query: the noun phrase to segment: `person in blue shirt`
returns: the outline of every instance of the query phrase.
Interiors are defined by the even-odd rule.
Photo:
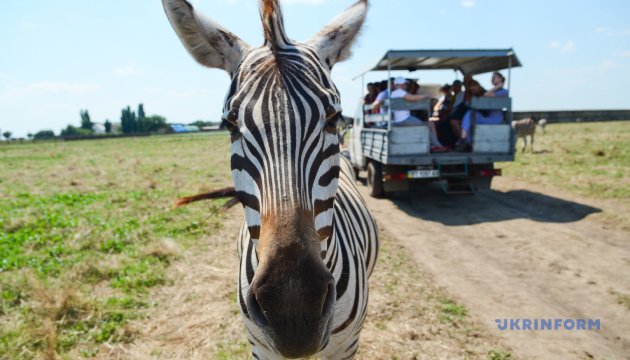
[[[472,84],[473,88],[471,90],[474,96],[497,97],[508,97],[508,90],[504,89],[505,78],[500,72],[494,72],[492,78],[493,89],[486,91],[477,83]],[[501,124],[504,120],[504,115],[502,110],[491,110],[487,111],[475,111],[475,118],[476,124]],[[472,110],[467,112],[462,121],[462,128],[461,139],[456,146],[456,149],[462,151],[470,151],[471,140],[469,134],[470,134],[471,124]]]

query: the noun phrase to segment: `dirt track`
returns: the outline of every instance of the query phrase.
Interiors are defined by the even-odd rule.
[[[591,218],[601,209],[586,204],[584,200],[506,179],[499,179],[493,186],[496,190],[471,196],[450,197],[430,188],[381,200],[368,198],[362,187],[370,208],[386,230],[411,251],[417,263],[434,275],[436,282],[467,307],[474,318],[520,357],[534,359],[630,359],[630,308],[622,303],[621,296],[630,294],[630,237],[628,231],[611,229],[606,224]],[[494,320],[504,318],[571,318],[601,319],[602,331],[499,331]]]

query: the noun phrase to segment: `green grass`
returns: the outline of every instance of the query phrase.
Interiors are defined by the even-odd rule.
[[[548,126],[545,135],[538,128],[533,153],[528,149],[526,153],[521,153],[522,140],[517,144],[518,154],[515,162],[501,164],[505,175],[520,178],[534,183],[547,184],[560,189],[565,189],[583,196],[607,199],[630,199],[630,121],[618,122],[555,124]]]
[[[465,318],[467,314],[467,310],[463,305],[459,304],[452,300],[448,299],[441,299],[440,302],[441,320],[445,322],[454,322],[458,320]]]
[[[220,226],[220,218],[207,216],[221,205],[221,201],[173,211],[172,204],[177,197],[231,184],[229,172],[228,136],[223,135],[168,136],[94,141],[27,143],[0,146],[0,263],[0,359],[66,358],[94,356],[103,342],[130,342],[135,334],[128,322],[141,316],[153,306],[148,297],[149,289],[167,283],[166,270],[177,254],[176,248],[196,247],[199,240],[210,234]]]
[[[488,352],[487,359],[490,360],[509,360],[513,359],[511,353],[505,351],[499,350],[492,350]]]

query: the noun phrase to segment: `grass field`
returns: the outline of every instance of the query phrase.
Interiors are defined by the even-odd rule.
[[[111,341],[130,341],[134,336],[125,325],[152,305],[147,291],[166,282],[165,271],[180,247],[194,246],[194,240],[211,232],[219,225],[219,218],[207,216],[220,204],[207,203],[201,206],[172,210],[175,197],[230,184],[226,136],[171,136],[99,141],[34,143],[0,146],[0,165],[3,170],[0,176],[0,286],[0,359],[50,358],[77,349],[85,356],[95,353],[100,343]]]
[[[9,144],[0,146],[0,280],[0,359],[71,358],[76,354],[88,357],[96,354],[103,343],[132,342],[136,334],[130,324],[156,307],[151,295],[152,288],[169,285],[168,267],[183,253],[198,246],[198,239],[210,236],[221,226],[221,216],[210,216],[222,203],[212,202],[177,210],[172,209],[173,200],[178,197],[230,185],[228,146],[228,136],[206,134],[93,141]],[[538,135],[534,153],[519,154],[515,163],[502,164],[505,175],[568,190],[587,197],[627,199],[630,195],[629,167],[630,163],[630,122],[618,123],[551,125],[545,135]],[[466,316],[465,309],[447,299],[439,302],[434,310],[447,322]],[[409,267],[410,259],[401,265],[385,251],[383,268]],[[455,335],[466,330],[451,328]],[[504,353],[497,350],[492,359]]]
[[[589,123],[575,124],[556,124],[548,126],[545,134],[538,127],[533,154],[528,147],[526,153],[521,153],[522,139],[516,144],[519,151],[515,162],[501,164],[504,170],[504,175],[521,178],[533,183],[546,184],[559,189],[565,189],[583,196],[605,199],[619,199],[626,200],[630,198],[630,121],[618,122]]]

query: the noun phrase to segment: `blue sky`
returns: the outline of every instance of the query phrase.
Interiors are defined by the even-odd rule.
[[[0,129],[13,131],[15,137],[43,129],[59,130],[69,124],[79,125],[79,109],[88,109],[94,121],[118,121],[122,107],[144,103],[147,113],[164,115],[171,122],[191,122],[198,119],[218,120],[229,80],[224,72],[198,66],[179,43],[164,14],[160,0],[25,0],[1,2],[0,10]],[[555,0],[372,0],[367,25],[355,49],[353,59],[335,66],[333,77],[341,91],[345,113],[352,114],[361,92],[360,83],[351,80],[355,75],[376,62],[388,49],[439,48],[514,48],[525,67],[513,71],[512,88],[515,110],[630,108],[626,89],[630,79],[630,23],[626,20],[630,10],[630,0]],[[254,46],[263,42],[256,0],[198,0],[193,2],[198,10],[210,16]],[[338,13],[351,4],[354,0],[283,0],[288,35],[297,40],[306,40]],[[423,82],[443,83],[452,81],[456,76],[451,72],[418,72],[413,75]],[[481,76],[480,80],[488,86],[489,78]],[[384,74],[367,80],[379,80]]]

